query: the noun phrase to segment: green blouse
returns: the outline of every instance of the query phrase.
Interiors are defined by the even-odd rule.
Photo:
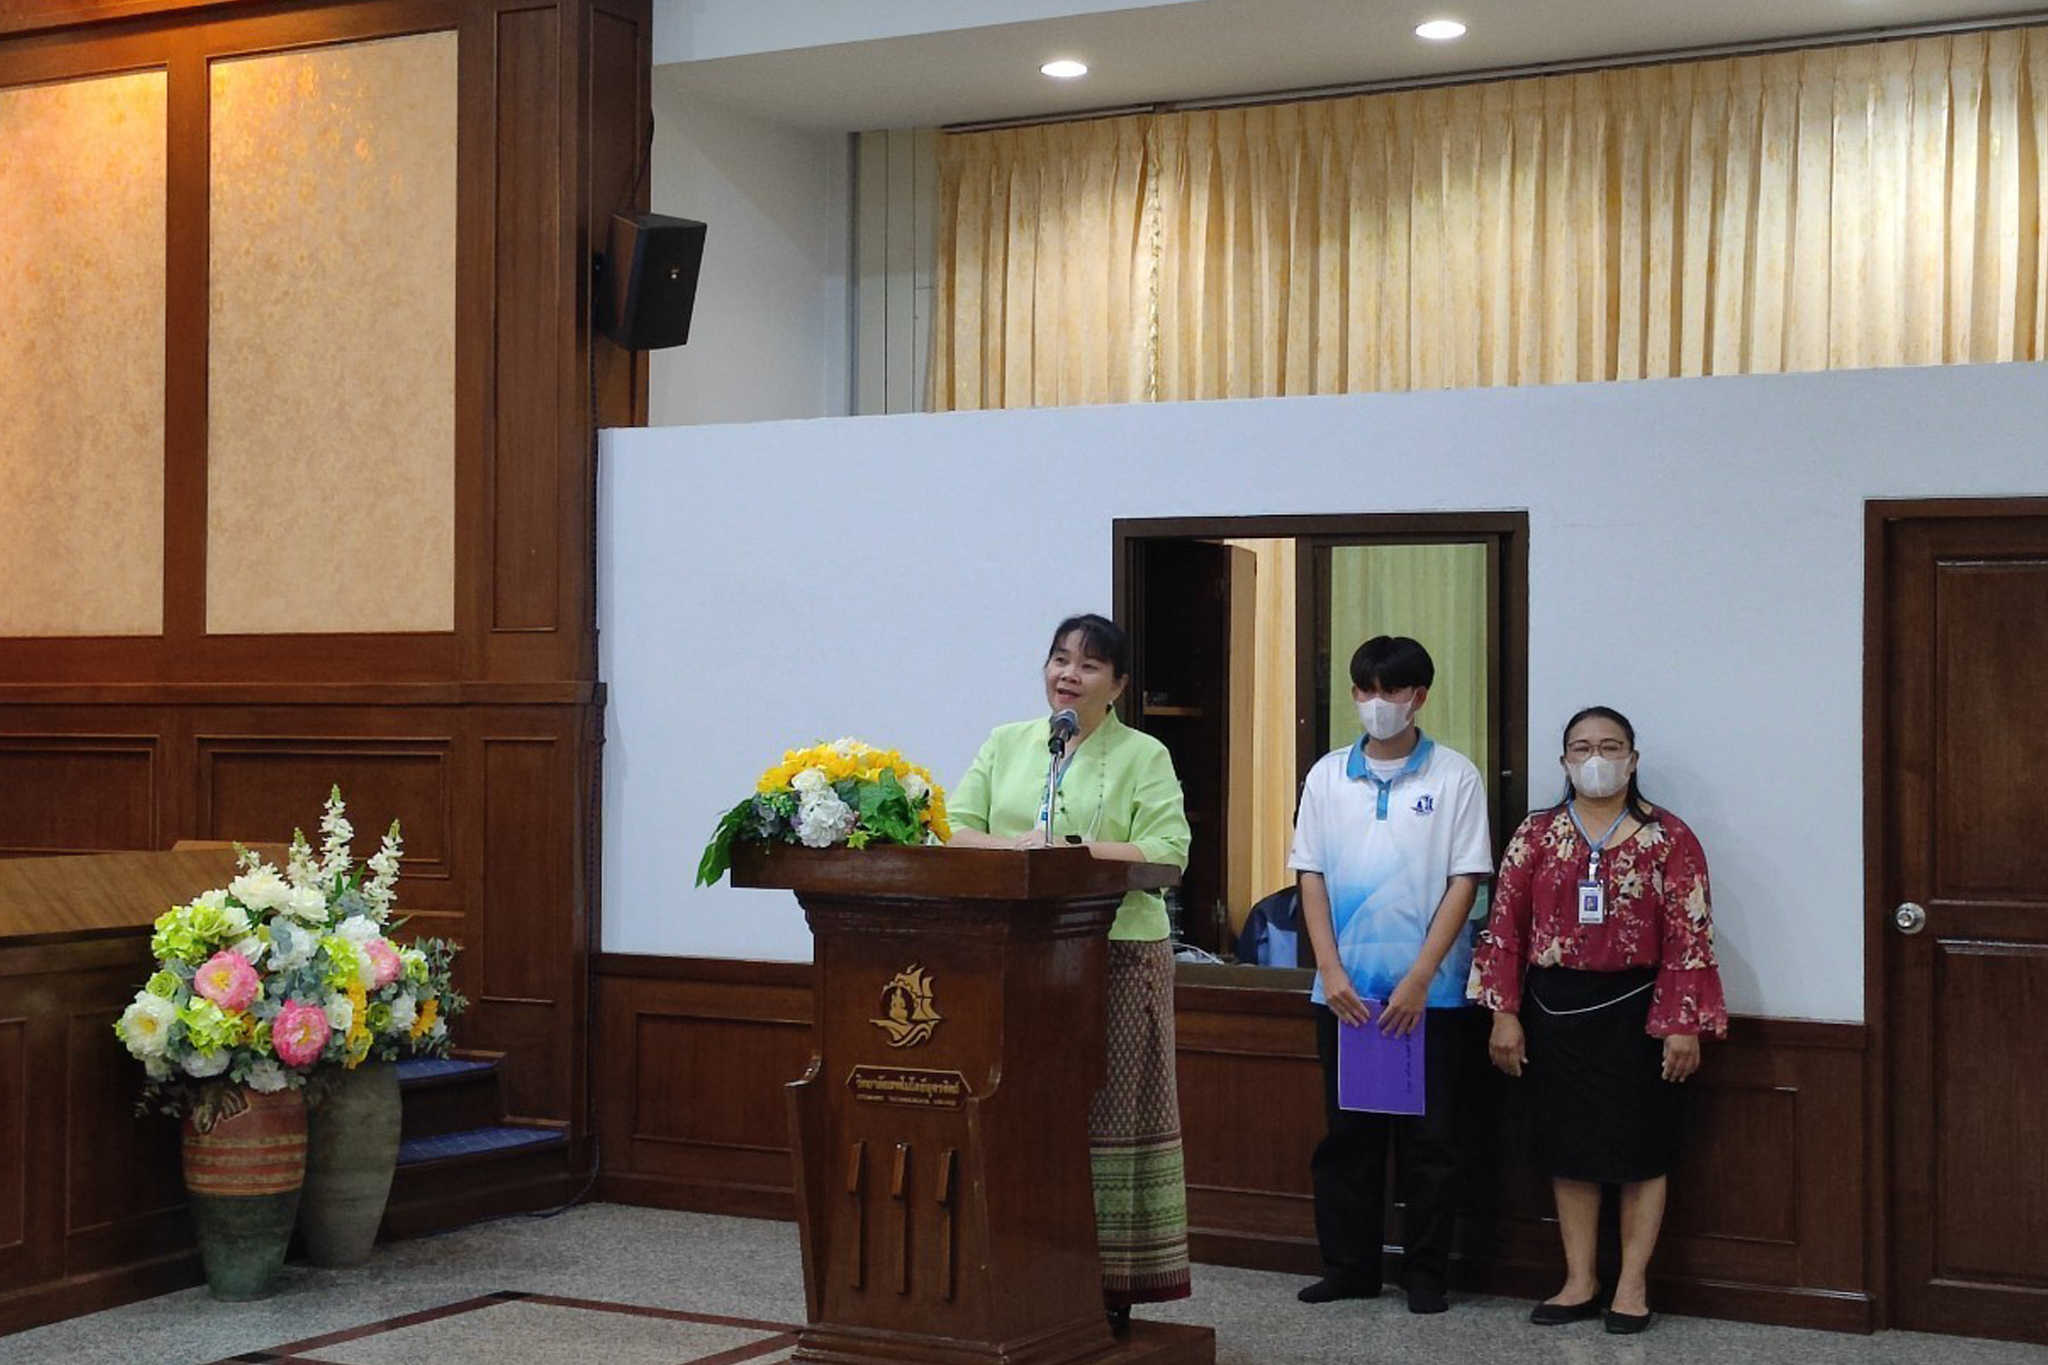
[[[1112,712],[1075,752],[1060,785],[1050,828],[1056,840],[1073,833],[1091,841],[1135,844],[1149,861],[1185,869],[1190,839],[1181,790],[1168,752],[1157,739],[1123,725]],[[1007,837],[1021,836],[1036,826],[1048,770],[1049,720],[1041,718],[997,727],[985,741],[966,774],[947,795],[947,814],[954,825]],[[1152,942],[1168,937],[1169,926],[1161,894],[1155,891],[1132,891],[1121,901],[1109,938]]]

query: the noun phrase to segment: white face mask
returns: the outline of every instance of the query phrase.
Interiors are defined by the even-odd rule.
[[[1570,779],[1574,788],[1579,794],[1598,799],[1612,796],[1626,787],[1630,775],[1626,759],[1614,759],[1595,754],[1570,768]]]
[[[1356,703],[1361,722],[1367,735],[1374,740],[1386,741],[1402,733],[1408,726],[1413,710],[1413,703],[1399,703],[1377,696]]]

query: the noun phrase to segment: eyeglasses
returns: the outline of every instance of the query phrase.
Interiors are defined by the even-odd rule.
[[[1564,752],[1568,759],[1583,760],[1597,754],[1604,758],[1619,759],[1628,755],[1631,750],[1627,741],[1617,738],[1609,738],[1596,743],[1584,740],[1575,741],[1567,745]]]

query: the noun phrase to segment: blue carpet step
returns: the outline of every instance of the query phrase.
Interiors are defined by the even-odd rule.
[[[500,1089],[500,1055],[492,1053],[460,1053],[450,1057],[412,1059],[396,1063],[402,1102],[402,1137],[407,1141],[490,1127],[501,1122],[503,1111]]]
[[[399,1168],[462,1158],[515,1155],[568,1146],[566,1131],[556,1128],[495,1124],[466,1130],[405,1139],[401,1143],[398,1161]]]

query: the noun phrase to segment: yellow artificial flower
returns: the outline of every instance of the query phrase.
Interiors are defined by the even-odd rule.
[[[439,1012],[439,997],[432,997],[425,1001],[418,1011],[409,1033],[409,1039],[417,1040],[433,1027]]]

